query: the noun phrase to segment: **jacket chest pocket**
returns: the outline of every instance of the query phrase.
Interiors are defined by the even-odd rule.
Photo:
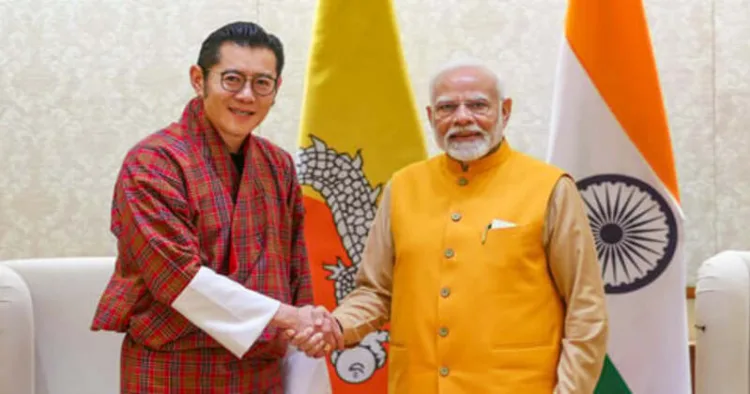
[[[522,225],[519,226],[488,230],[483,249],[481,264],[487,277],[485,291],[486,303],[492,307],[492,313],[486,313],[487,340],[493,348],[512,348],[521,349],[548,345],[553,332],[553,316],[545,312],[550,302],[554,302],[550,276],[546,257],[541,225]]]
[[[504,277],[511,274],[525,276],[528,270],[535,271],[539,268],[534,266],[546,262],[545,257],[541,226],[533,224],[501,228],[488,228],[483,235],[480,250],[479,259],[482,264],[490,273],[500,275]]]

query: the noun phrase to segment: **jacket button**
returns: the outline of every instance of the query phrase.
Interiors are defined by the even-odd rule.
[[[447,336],[449,332],[448,328],[444,327],[441,327],[439,330],[439,334],[441,337],[445,337]]]
[[[441,289],[440,294],[443,298],[447,298],[450,294],[451,292],[449,288],[446,287]]]
[[[444,377],[449,375],[449,368],[447,367],[441,367],[439,370],[440,375]]]
[[[461,220],[462,216],[460,213],[456,212],[457,213],[453,213],[451,216],[452,221],[457,222]]]
[[[445,250],[444,254],[446,258],[452,258],[454,255],[454,250],[449,248]]]
[[[468,179],[464,178],[465,177],[460,177],[457,182],[459,186],[465,186],[469,183]]]

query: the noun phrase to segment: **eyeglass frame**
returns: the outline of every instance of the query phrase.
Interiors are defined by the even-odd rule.
[[[248,76],[237,70],[230,69],[219,73],[220,81],[219,80],[221,86],[225,91],[236,94],[244,90],[249,80],[252,92],[257,95],[263,97],[268,96],[276,92],[278,85],[278,78],[274,78],[267,74],[259,74],[251,76]],[[224,77],[229,74],[232,74],[242,78],[242,83],[240,88],[236,90],[228,89],[225,85]],[[256,89],[254,84],[255,80],[261,78],[267,79],[273,82],[273,86],[269,92],[264,94],[258,92]]]
[[[434,111],[438,118],[445,118],[454,115],[462,105],[468,110],[468,112],[474,116],[485,116],[491,113],[493,109],[491,103],[487,99],[481,98],[479,99],[464,100],[458,101],[450,100],[446,100],[437,103],[432,106]],[[471,109],[470,105],[482,104],[486,106],[486,110],[478,112]],[[454,105],[457,107],[449,112],[445,112],[441,113],[441,106]]]

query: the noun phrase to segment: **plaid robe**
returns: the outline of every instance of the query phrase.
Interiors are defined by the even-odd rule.
[[[299,306],[313,303],[303,232],[304,207],[291,155],[262,138],[251,135],[244,145],[245,165],[243,174],[237,170],[223,141],[204,117],[202,99],[196,98],[187,105],[180,121],[146,138],[129,151],[124,161],[115,186],[111,229],[118,241],[118,253],[115,271],[100,300],[91,329],[127,332],[122,349],[122,393],[281,393],[281,362],[289,344],[276,329],[267,327],[241,361],[170,306],[196,274],[200,266],[206,266],[253,290],[285,303]]]

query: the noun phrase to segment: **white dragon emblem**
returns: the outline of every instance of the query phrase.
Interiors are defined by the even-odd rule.
[[[338,257],[335,264],[325,264],[324,268],[332,273],[327,278],[334,281],[334,290],[337,304],[354,289],[356,272],[361,261],[367,235],[377,209],[377,199],[381,191],[381,185],[372,188],[362,169],[363,160],[359,152],[353,157],[345,153],[339,153],[328,147],[324,141],[311,135],[312,145],[298,152],[298,166],[297,170],[300,184],[309,186],[320,194],[331,210],[338,234],[352,264],[348,266]],[[357,347],[332,353],[331,360],[339,377],[349,383],[361,383],[366,381],[380,368],[386,364],[387,355],[383,343],[388,341],[389,333],[384,330],[369,333]]]

